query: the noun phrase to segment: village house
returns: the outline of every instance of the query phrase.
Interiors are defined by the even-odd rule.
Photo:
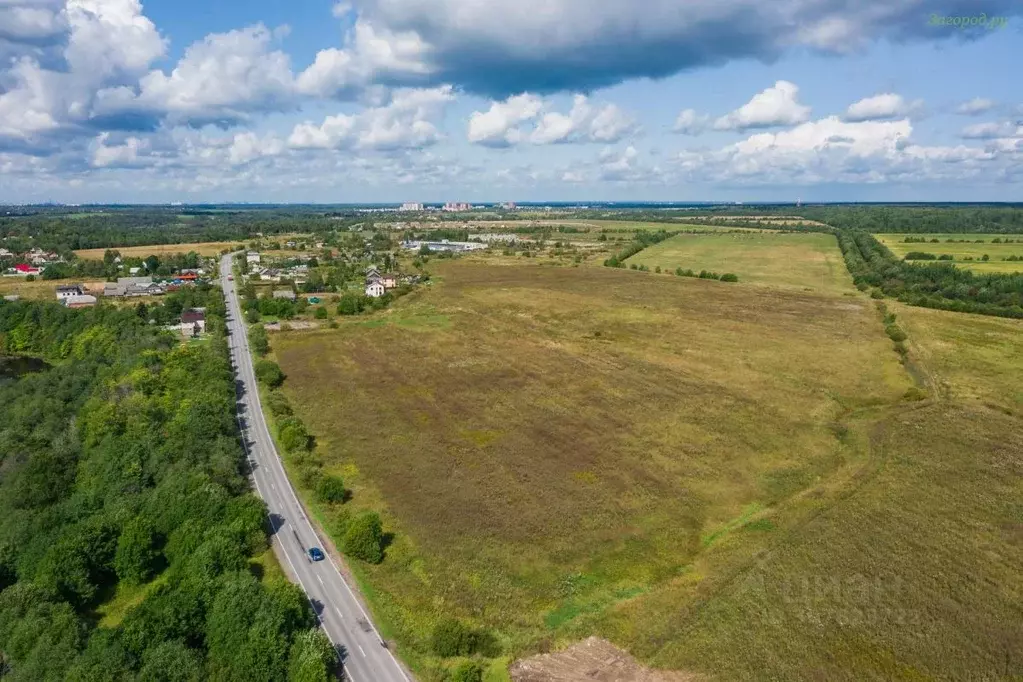
[[[81,285],[69,285],[65,286],[58,286],[56,289],[56,297],[58,301],[65,301],[65,299],[84,295],[84,291]]]
[[[62,299],[64,305],[69,308],[78,308],[94,306],[97,302],[97,298],[95,296],[86,294],[76,295],[66,297]]]
[[[181,315],[180,326],[180,330],[183,335],[187,336],[196,337],[206,332],[205,308],[194,308],[183,311]]]
[[[37,267],[24,263],[19,263],[10,268],[5,272],[5,276],[27,276],[32,275],[37,276],[41,274],[44,268]]]
[[[246,255],[246,262],[250,264],[260,264],[260,256],[259,252],[253,251],[249,251]]]
[[[385,288],[381,281],[373,281],[365,286],[365,292],[366,295],[374,298],[383,296],[385,292]]]
[[[161,285],[154,283],[152,277],[129,277],[125,278],[118,278],[117,283],[106,283],[104,286],[103,295],[117,297],[132,297],[161,295],[165,293],[166,289]]]
[[[0,248],[0,258],[14,258],[15,254],[7,249],[3,248]]]
[[[258,272],[260,279],[266,281],[279,282],[281,277],[281,271],[277,269],[266,268]]]
[[[281,290],[274,290],[272,294],[273,298],[278,299],[284,299],[293,301],[296,300],[296,295],[294,291],[289,289],[283,289]]]

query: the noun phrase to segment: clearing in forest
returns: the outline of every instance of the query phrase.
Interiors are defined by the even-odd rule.
[[[922,252],[932,254],[936,256],[949,255],[953,257],[952,261],[914,261],[922,264],[936,262],[951,262],[959,267],[983,274],[1009,274],[1023,271],[1023,234],[983,234],[951,233],[919,234],[887,233],[873,235],[898,257],[902,258],[910,252]],[[926,240],[923,242],[906,242],[906,238]],[[1022,260],[1009,261],[1011,256]],[[984,255],[988,255],[988,261],[983,260]],[[939,242],[930,242],[936,238]]]

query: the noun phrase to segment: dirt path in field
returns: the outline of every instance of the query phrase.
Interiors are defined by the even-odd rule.
[[[513,682],[697,682],[706,678],[694,674],[675,671],[652,670],[641,665],[626,652],[607,641],[596,637],[591,637],[559,653],[539,655],[517,661],[509,668]]]

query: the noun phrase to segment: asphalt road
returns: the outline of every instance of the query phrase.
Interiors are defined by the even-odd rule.
[[[247,333],[235,282],[228,279],[234,254],[222,257],[220,268],[221,284],[226,297],[228,338],[238,389],[238,417],[253,479],[258,493],[267,504],[273,535],[273,548],[283,568],[305,592],[325,632],[341,654],[347,678],[354,682],[411,682],[411,678],[383,642],[368,614],[330,556],[315,563],[307,555],[310,547],[323,547],[288,479],[266,424],[259,399],[251,354],[248,345]]]

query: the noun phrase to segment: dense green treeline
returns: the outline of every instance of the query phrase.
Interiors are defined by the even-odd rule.
[[[295,209],[214,211],[180,209],[136,208],[75,214],[67,212],[45,211],[10,217],[0,217],[0,236],[9,239],[6,248],[18,252],[37,247],[65,254],[72,250],[143,245],[225,241],[246,241],[260,234],[310,233],[323,235],[352,223],[328,217],[323,212],[303,211]]]
[[[0,387],[0,677],[13,680],[326,680],[336,657],[301,590],[283,581],[262,583],[250,567],[250,558],[267,550],[265,505],[249,491],[234,414],[234,386],[224,333],[222,297],[216,289],[167,297],[171,306],[206,305],[210,340],[186,344],[149,321],[158,307],[67,309],[55,303],[0,302],[0,353],[22,353],[45,357],[53,366]],[[138,590],[137,602],[116,625],[99,626],[98,609],[125,590]]]
[[[826,223],[834,227],[844,229],[856,229],[878,233],[1023,233],[1023,207],[981,206],[953,207],[931,206],[921,207],[899,206],[851,206],[825,206],[803,207],[795,212],[806,218]]]
[[[909,304],[926,307],[1023,319],[1023,275],[979,274],[958,268],[948,263],[929,262],[925,265],[901,261],[886,247],[868,233],[860,230],[837,230],[836,234],[848,268],[857,286],[863,290],[870,288]]]

